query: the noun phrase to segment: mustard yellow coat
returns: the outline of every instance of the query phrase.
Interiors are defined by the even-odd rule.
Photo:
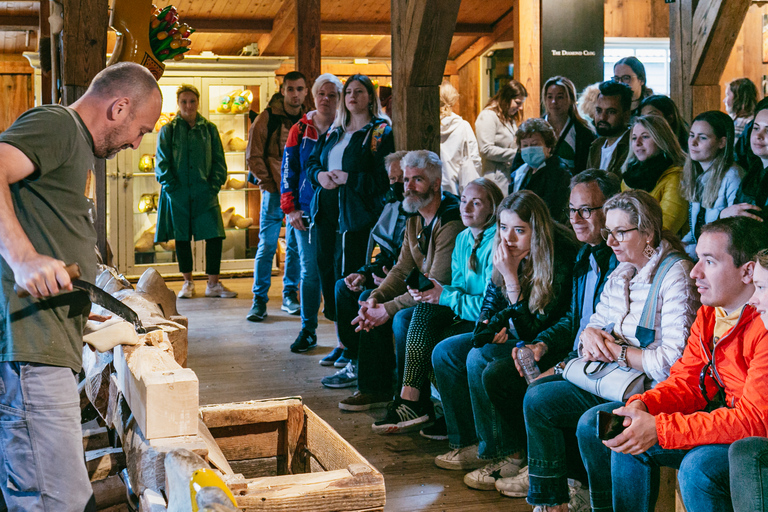
[[[660,204],[663,215],[663,228],[668,230],[677,235],[686,225],[688,213],[688,201],[683,198],[680,191],[680,182],[682,178],[683,168],[678,166],[671,166],[661,174],[656,185],[650,193]],[[623,180],[621,186],[622,191],[631,189]]]

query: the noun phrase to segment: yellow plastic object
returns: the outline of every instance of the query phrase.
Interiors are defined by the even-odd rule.
[[[156,208],[154,201],[153,195],[148,193],[146,194],[142,194],[139,201],[137,209],[141,213],[146,213],[152,211]]]
[[[190,492],[192,507],[192,512],[198,512],[199,510],[196,497],[198,492],[205,487],[218,487],[224,492],[231,501],[233,506],[237,508],[237,503],[232,493],[226,485],[216,473],[210,469],[205,468],[194,471],[190,480]]]
[[[144,154],[140,159],[138,167],[140,172],[146,173],[150,172],[154,172],[155,164],[155,160],[154,155],[148,154]]]
[[[236,97],[240,95],[241,90],[235,90],[221,98],[220,103],[217,108],[217,113],[230,113],[232,108],[233,103]]]
[[[240,92],[234,99],[231,108],[231,113],[235,114],[239,114],[249,111],[251,103],[253,99],[253,93],[247,89]]]
[[[154,55],[150,45],[149,35],[150,17],[152,6],[152,0],[112,0],[112,11],[110,21],[110,25],[116,34],[116,45],[107,66],[120,62],[135,62],[146,67],[158,81],[164,72],[165,66]]]
[[[156,123],[154,129],[155,132],[159,132],[162,127],[167,124],[175,117],[175,113],[161,113],[161,114]]]

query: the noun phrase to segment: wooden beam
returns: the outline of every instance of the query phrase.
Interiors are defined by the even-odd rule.
[[[260,55],[278,55],[283,45],[293,33],[296,27],[296,4],[297,0],[283,0],[282,4],[273,22],[272,31],[268,34],[263,35],[258,41],[259,51]]]
[[[39,17],[36,15],[0,15],[0,31],[37,31],[39,28]]]
[[[700,0],[693,13],[690,85],[711,85],[718,84],[723,72],[740,29],[744,21],[751,2],[747,0]]]
[[[244,19],[240,18],[234,19],[228,19],[197,17],[190,17],[184,16],[183,22],[194,28],[197,33],[231,33],[254,34],[268,34],[272,32],[273,28],[273,20],[269,19]]]
[[[514,67],[514,78],[524,85],[528,93],[528,97],[523,107],[524,118],[534,118],[540,116],[541,63],[541,4],[539,0],[515,0],[513,6],[513,37],[515,50],[513,59]]]
[[[337,22],[321,22],[321,34],[336,35],[391,35],[391,23],[359,23]],[[470,36],[479,37],[491,35],[493,32],[493,25],[483,24],[475,24],[457,23],[453,35],[456,36]]]
[[[486,51],[504,36],[508,34],[513,27],[514,21],[513,9],[509,9],[493,26],[492,33],[479,38],[476,42],[471,45],[455,59],[457,66],[459,70],[467,64],[473,59]]]
[[[297,70],[304,74],[307,79],[306,85],[311,88],[316,78],[320,75],[321,63],[321,51],[320,0],[296,0],[296,12],[295,50]],[[313,99],[309,93],[307,99],[313,108]]]
[[[46,52],[47,55],[41,56],[41,60],[45,59],[48,63],[47,70],[41,68],[41,97],[39,100],[41,104],[52,104],[52,75],[50,67],[50,62],[52,57],[51,48],[51,39],[49,17],[49,12],[50,2],[42,1],[40,4],[39,21],[38,53]]]
[[[403,0],[391,0],[392,22],[392,51],[394,95],[394,130],[397,149],[426,149],[439,153],[440,136],[439,115],[439,86],[442,80],[459,9],[460,0],[425,0],[418,2]]]
[[[367,64],[348,64],[336,62],[321,61],[321,73],[331,73],[340,77],[350,76],[358,73],[362,73],[371,76],[383,77],[392,75],[392,70],[390,61],[378,61]],[[295,60],[289,59],[284,61],[279,68],[275,72],[277,76],[283,76],[287,73],[295,69]],[[447,60],[443,75],[458,75],[458,69],[454,60]]]

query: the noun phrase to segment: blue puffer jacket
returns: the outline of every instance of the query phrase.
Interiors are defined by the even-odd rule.
[[[306,170],[309,158],[318,140],[318,133],[312,119],[316,111],[312,111],[306,114],[290,129],[284,151],[281,167],[281,180],[280,184],[281,202],[281,208],[286,215],[298,209],[309,214],[314,190],[312,185],[308,178]]]

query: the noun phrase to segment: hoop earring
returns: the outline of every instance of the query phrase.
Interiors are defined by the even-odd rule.
[[[657,250],[652,247],[651,247],[649,242],[647,242],[645,247],[643,250],[643,255],[648,259],[650,259],[657,254]]]

